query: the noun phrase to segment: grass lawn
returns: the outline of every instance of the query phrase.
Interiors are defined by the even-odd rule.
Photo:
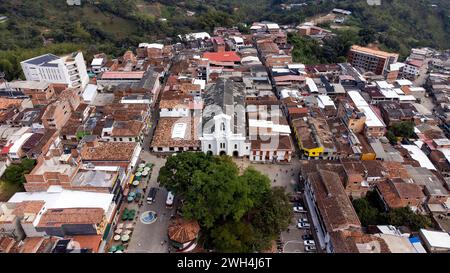
[[[8,183],[2,180],[0,180],[0,202],[5,202],[9,200],[15,193],[23,190],[21,186],[14,184]]]

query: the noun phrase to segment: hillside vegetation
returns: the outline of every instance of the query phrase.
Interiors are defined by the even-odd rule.
[[[318,14],[326,14],[336,7],[352,10],[353,14],[346,21],[347,28],[343,30],[332,30],[349,38],[336,45],[305,56],[308,62],[318,61],[323,62],[339,59],[351,41],[363,44],[379,42],[381,48],[392,51],[400,52],[402,56],[406,56],[410,48],[416,46],[429,46],[437,48],[450,48],[450,0],[381,0],[382,6],[369,6],[366,0],[343,0],[339,1],[323,0],[296,1],[292,0],[183,0],[84,0],[82,7],[68,6],[64,0],[12,0],[0,2],[0,14],[9,18],[0,24],[0,70],[7,72],[7,78],[11,79],[18,76],[18,62],[29,56],[44,51],[51,44],[48,51],[56,51],[60,48],[72,47],[83,48],[88,55],[101,51],[116,57],[141,42],[158,41],[163,42],[174,38],[179,34],[195,31],[210,31],[216,26],[229,26],[238,25],[244,28],[244,24],[265,20],[277,22],[281,24],[298,24]],[[317,45],[310,41],[303,41],[307,48],[297,47],[297,54],[306,54],[310,51],[318,51],[312,48]],[[306,2],[308,6],[282,11],[280,4]],[[330,52],[334,48],[339,52]],[[187,11],[193,12],[188,16]]]

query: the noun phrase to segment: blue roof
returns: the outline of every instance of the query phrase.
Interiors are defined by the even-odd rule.
[[[49,64],[49,62],[59,59],[59,57],[55,55],[51,54],[45,54],[25,61],[25,63],[41,66],[50,66],[54,67],[58,65],[56,64]]]
[[[420,243],[421,242],[419,237],[417,236],[415,237],[408,238],[410,239],[408,240],[412,243]]]

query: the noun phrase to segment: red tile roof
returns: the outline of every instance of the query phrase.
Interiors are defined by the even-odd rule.
[[[209,59],[210,61],[221,62],[240,62],[241,58],[238,56],[236,52],[232,51],[227,51],[223,52],[207,52],[203,54],[203,57]]]

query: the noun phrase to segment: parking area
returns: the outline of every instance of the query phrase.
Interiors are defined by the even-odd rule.
[[[311,220],[302,201],[298,200],[292,203],[292,205],[294,212],[294,217],[287,231],[282,232],[278,241],[277,242],[278,252],[283,253],[308,253],[317,252],[313,249],[306,249],[307,245],[315,245],[314,239],[312,234],[311,229],[308,225],[312,225]],[[303,227],[299,228],[299,223]],[[298,209],[294,209],[295,206]]]

